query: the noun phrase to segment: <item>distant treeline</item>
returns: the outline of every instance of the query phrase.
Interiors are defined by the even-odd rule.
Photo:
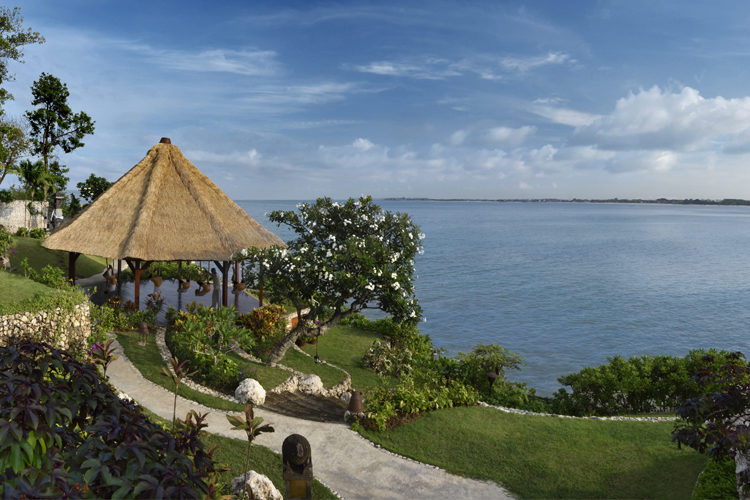
[[[459,198],[437,198],[415,197],[391,197],[384,200],[425,201],[457,201],[488,202],[521,202],[525,203],[542,202],[588,203],[617,203],[640,204],[662,204],[685,205],[750,205],[750,200],[738,199],[724,199],[720,200],[702,199],[668,199],[664,198],[652,199],[622,199],[618,198],[604,199],[581,199],[577,198],[569,199],[545,198],[525,199],[481,199]]]

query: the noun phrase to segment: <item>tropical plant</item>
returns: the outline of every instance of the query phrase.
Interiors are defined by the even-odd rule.
[[[256,437],[262,433],[271,432],[276,432],[271,423],[267,424],[263,424],[263,417],[254,417],[253,405],[250,403],[246,403],[244,409],[244,421],[237,417],[230,415],[226,415],[227,421],[233,426],[232,430],[243,430],[246,434],[248,442],[247,454],[246,456],[244,477],[248,474],[251,447],[252,443]]]
[[[101,367],[103,375],[106,378],[107,369],[110,363],[120,357],[116,352],[116,348],[114,345],[114,339],[109,339],[103,342],[94,343],[89,351],[93,363],[97,366]]]
[[[302,309],[310,307],[307,319],[321,320],[320,331],[324,334],[330,326],[335,325],[348,315],[370,308],[377,308],[391,315],[397,323],[403,321],[417,323],[422,313],[414,293],[414,257],[421,249],[421,240],[423,236],[407,214],[385,212],[367,196],[356,200],[351,198],[343,203],[335,202],[328,198],[319,198],[316,202],[299,204],[297,211],[273,211],[268,218],[279,225],[286,225],[296,234],[296,238],[288,243],[288,248],[273,247],[264,250],[254,249],[243,250],[236,258],[245,259],[250,265],[245,269],[246,281],[253,287],[263,286],[272,301],[279,303],[287,301],[295,308],[298,318],[297,326],[276,346],[269,356],[268,362],[277,362],[299,336],[313,334],[302,316]]]
[[[174,431],[176,412],[176,405],[177,401],[179,384],[184,378],[193,376],[196,372],[187,372],[187,361],[180,362],[177,357],[171,357],[168,362],[171,370],[163,366],[161,371],[165,375],[171,378],[174,385],[174,398],[173,407],[172,430]]]
[[[111,186],[113,183],[107,180],[106,178],[97,176],[92,173],[85,181],[77,183],[77,187],[79,190],[81,197],[89,203],[93,201]]]

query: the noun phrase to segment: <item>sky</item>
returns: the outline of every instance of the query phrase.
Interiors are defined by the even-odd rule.
[[[86,146],[60,158],[70,169],[71,187],[93,173],[114,182],[142,159],[161,137],[169,137],[190,161],[234,199],[312,199],[323,195],[342,199],[350,196],[460,198],[750,198],[750,3],[722,1],[468,1],[394,2],[174,1],[37,0],[19,2],[25,25],[44,35],[46,44],[25,47],[25,62],[8,64],[16,79],[6,85],[16,99],[5,106],[7,115],[19,117],[31,107],[31,84],[45,71],[67,83],[72,111],[85,111],[95,122],[96,132],[84,140]],[[15,181],[10,175],[2,187]]]

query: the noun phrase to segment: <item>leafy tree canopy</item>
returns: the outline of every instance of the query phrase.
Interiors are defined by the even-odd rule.
[[[391,315],[395,321],[418,322],[422,312],[414,293],[414,256],[421,251],[421,240],[423,236],[407,214],[387,212],[372,202],[371,196],[339,203],[323,197],[312,203],[301,203],[296,211],[275,211],[269,214],[270,221],[288,226],[296,233],[296,238],[288,243],[288,249],[273,247],[265,250],[249,249],[243,252],[243,258],[260,265],[257,271],[247,269],[246,276],[249,282],[263,285],[271,300],[292,302],[301,320],[302,309],[309,307],[308,320],[320,320],[322,330],[336,323],[344,317],[367,308],[377,308]],[[299,336],[317,326],[300,320],[297,326],[270,355],[269,362],[280,358],[288,346]]]
[[[49,170],[50,160],[54,155],[55,149],[60,147],[66,154],[84,145],[82,139],[87,135],[94,133],[94,123],[88,115],[84,112],[73,113],[67,102],[70,93],[66,85],[52,75],[42,73],[39,79],[32,84],[32,105],[38,108],[25,112],[30,125],[31,147],[32,154],[43,157],[45,168]]]
[[[22,61],[23,57],[23,46],[35,43],[43,43],[44,39],[40,34],[22,26],[23,20],[19,7],[11,8],[4,6],[0,6],[0,85],[14,78],[10,72],[7,65],[9,60]],[[12,95],[4,88],[0,88],[0,107],[7,100],[12,99]]]
[[[97,176],[93,173],[83,182],[77,183],[77,187],[80,193],[81,197],[90,203],[110,187],[113,183],[102,177]]]
[[[21,158],[28,149],[29,145],[24,128],[19,122],[0,118],[0,185],[8,173],[15,173],[19,159]]]

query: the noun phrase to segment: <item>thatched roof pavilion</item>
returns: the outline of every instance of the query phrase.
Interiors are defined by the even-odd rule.
[[[71,269],[77,256],[82,253],[114,259],[125,259],[139,279],[142,270],[155,261],[213,260],[224,273],[224,302],[226,306],[226,286],[229,263],[233,255],[244,248],[253,247],[264,248],[274,245],[285,245],[280,238],[253,219],[189,161],[169,139],[165,138],[148,151],[146,156],[92,203],[73,218],[56,229],[42,244],[46,248],[71,252]]]

